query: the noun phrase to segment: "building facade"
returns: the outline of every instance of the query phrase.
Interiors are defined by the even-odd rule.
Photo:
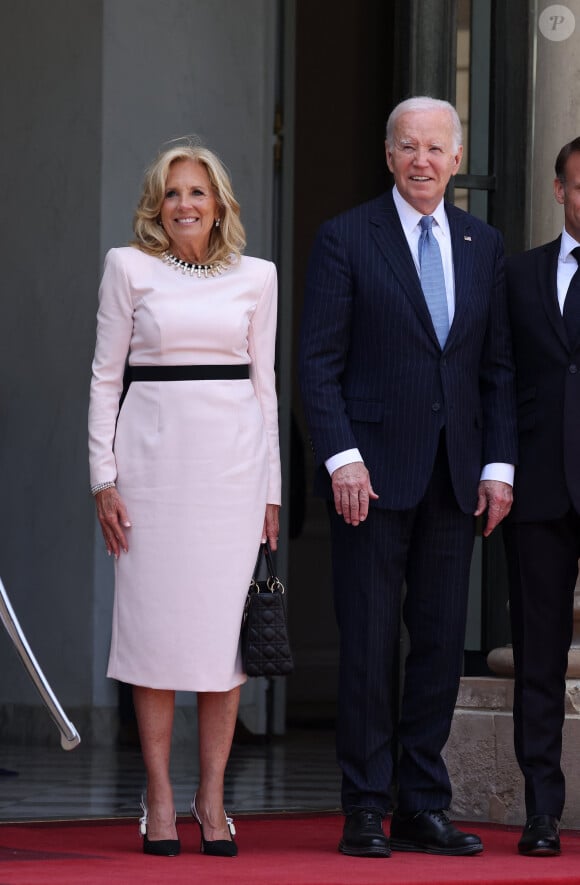
[[[580,0],[557,6],[540,0],[365,0],[138,0],[23,0],[0,4],[2,206],[0,328],[0,574],[38,661],[86,741],[114,742],[120,715],[118,686],[105,678],[112,602],[112,564],[105,553],[88,488],[86,416],[99,278],[106,249],[127,242],[144,169],[164,142],[194,132],[221,155],[230,170],[248,234],[248,253],[276,260],[280,274],[278,370],[285,491],[279,571],[288,583],[296,673],[268,695],[260,680],[244,689],[242,716],[250,728],[283,730],[286,714],[295,720],[334,714],[337,649],[329,579],[325,514],[309,492],[310,467],[294,368],[305,264],[316,228],[326,218],[379,192],[389,185],[384,158],[384,122],[394,103],[410,94],[428,94],[457,103],[466,130],[466,158],[450,197],[501,229],[510,253],[554,237],[562,224],[551,190],[553,160],[560,146],[580,133]],[[509,640],[507,592],[500,538],[475,546],[465,672],[482,667],[488,650]],[[6,636],[0,642],[0,734],[5,741],[52,740],[52,727]],[[193,699],[178,698],[187,723]]]

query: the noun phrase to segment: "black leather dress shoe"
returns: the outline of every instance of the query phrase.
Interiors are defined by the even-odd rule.
[[[363,809],[347,815],[345,821],[342,838],[339,843],[339,851],[349,856],[376,857],[388,858],[391,854],[388,840],[384,833],[382,826],[382,814],[374,809]]]
[[[538,814],[528,817],[520,840],[518,844],[518,850],[520,854],[530,856],[552,856],[561,854],[559,831],[559,821],[556,817],[544,814]]]
[[[457,829],[450,821],[445,810],[424,810],[407,817],[400,816],[395,813],[392,818],[391,829],[391,845],[393,850],[443,855],[472,855],[480,853],[483,849],[483,844],[477,835],[463,832]]]

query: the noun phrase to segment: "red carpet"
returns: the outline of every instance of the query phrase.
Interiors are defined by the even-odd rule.
[[[142,854],[136,821],[53,823],[43,824],[0,824],[0,885],[95,885],[99,883],[130,885],[273,885],[422,885],[434,885],[498,883],[535,885],[580,883],[580,833],[569,831],[562,835],[563,856],[552,858],[522,858],[515,853],[520,829],[485,825],[471,826],[484,837],[485,851],[477,857],[452,858],[396,853],[389,859],[365,859],[344,857],[336,851],[343,820],[338,815],[315,816],[237,817],[239,853],[236,859],[211,858],[199,854],[199,834],[192,821],[184,818],[178,822],[183,854],[176,858],[149,857]]]

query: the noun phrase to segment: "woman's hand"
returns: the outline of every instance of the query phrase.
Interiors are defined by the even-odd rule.
[[[262,535],[262,544],[267,540],[272,550],[276,550],[279,534],[279,515],[280,505],[272,504],[267,504]]]
[[[97,514],[102,530],[108,555],[113,554],[117,560],[121,551],[128,552],[128,544],[124,530],[131,526],[125,506],[115,486],[99,492],[95,495]]]

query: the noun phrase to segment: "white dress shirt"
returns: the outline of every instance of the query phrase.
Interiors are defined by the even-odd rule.
[[[440,248],[444,274],[450,328],[453,321],[455,306],[455,286],[452,250],[449,223],[444,208],[443,199],[432,214],[434,220],[432,231]],[[393,190],[393,200],[419,276],[420,272],[418,249],[421,232],[420,221],[424,216],[403,199],[395,186]]]
[[[440,247],[445,279],[450,328],[453,321],[455,306],[455,288],[453,258],[449,225],[442,200],[432,214],[434,221],[432,229]],[[404,200],[394,185],[393,190],[393,200],[418,273],[420,274],[418,247],[420,235],[420,221],[423,215]],[[484,466],[480,479],[501,481],[513,486],[514,472],[514,465],[499,463],[491,463]],[[357,447],[334,454],[324,462],[330,475],[337,469],[349,463],[362,462],[363,459]],[[576,265],[573,255],[570,260]]]

